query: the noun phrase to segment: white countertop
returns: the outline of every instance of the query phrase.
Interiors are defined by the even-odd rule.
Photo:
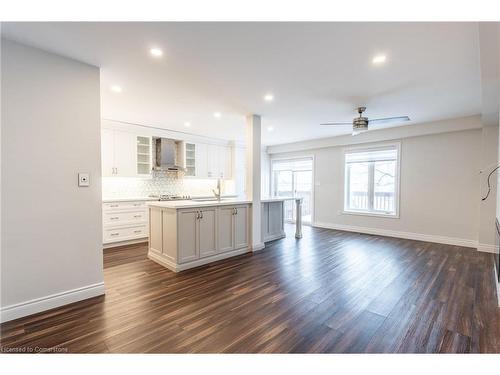
[[[252,202],[246,199],[230,198],[223,199],[221,201],[215,200],[200,201],[190,200],[164,201],[160,201],[148,202],[147,205],[149,206],[174,209],[189,208],[203,207],[218,206],[228,205],[247,204]]]
[[[149,206],[175,209],[188,208],[204,207],[219,206],[229,205],[246,204],[250,204],[253,202],[247,199],[241,198],[224,198],[220,201],[216,200],[199,201],[193,200],[163,201],[155,201],[146,203]],[[265,198],[260,201],[264,203],[274,202],[278,202],[288,200],[293,200],[296,198]]]
[[[103,198],[102,201],[103,203],[118,202],[138,201],[152,201],[157,200],[157,198],[147,197],[128,197],[124,198]]]

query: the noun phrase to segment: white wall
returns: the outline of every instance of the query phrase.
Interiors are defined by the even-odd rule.
[[[453,132],[410,137],[401,139],[401,172],[400,219],[340,214],[343,208],[343,152],[345,145],[329,147],[284,153],[273,153],[271,158],[290,156],[315,155],[315,201],[314,220],[317,225],[335,228],[396,236],[472,246],[476,246],[478,238],[480,187],[478,181],[481,156],[481,128]],[[380,133],[372,136],[380,141]],[[359,138],[354,137],[355,142],[359,142]],[[371,136],[366,132],[365,139]]]
[[[2,39],[1,73],[2,135],[1,154],[2,160],[1,231],[1,298],[2,320],[8,320],[104,293],[102,266],[101,186],[100,147],[100,69],[49,53]],[[77,172],[90,172],[91,187],[77,187]]]

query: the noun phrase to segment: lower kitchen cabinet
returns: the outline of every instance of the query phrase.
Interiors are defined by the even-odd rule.
[[[194,210],[192,211],[179,211],[177,216],[178,218],[178,243],[179,249],[178,262],[182,263],[198,259],[199,255],[198,248],[197,234],[198,230],[198,222],[199,210]]]
[[[194,267],[231,256],[240,254],[248,250],[249,242],[249,221],[250,205],[242,205],[228,206],[224,205],[183,209],[166,208],[151,206],[150,211],[151,224],[149,228],[150,242],[148,257],[170,269],[176,271]]]
[[[186,210],[178,211],[178,263],[184,263],[216,254],[216,208],[204,208],[206,209]]]
[[[240,205],[236,206],[224,206],[219,208],[218,223],[219,252],[225,252],[248,247],[249,244],[248,237],[249,232],[248,227],[249,221],[248,217],[249,213],[249,209],[247,205]]]
[[[285,237],[284,224],[284,205],[283,201],[273,201],[262,203],[261,215],[262,227],[261,231],[263,243],[274,240]]]
[[[200,211],[200,217],[198,220],[198,230],[197,237],[199,253],[199,258],[204,258],[213,255],[215,255],[217,251],[216,240],[217,235],[216,230],[216,210],[215,206],[210,208],[206,208]]]
[[[118,246],[129,243],[147,241],[148,237],[148,224],[149,226],[148,210],[145,201],[106,201],[102,207],[103,233],[103,243],[104,247],[109,247]]]

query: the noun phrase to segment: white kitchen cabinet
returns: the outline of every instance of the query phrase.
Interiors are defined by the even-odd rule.
[[[102,170],[102,176],[107,177],[133,177],[149,175],[151,170],[151,137],[142,136],[127,132],[107,129],[102,129],[101,134],[101,148]]]
[[[240,205],[236,206],[221,206],[219,210],[218,236],[219,242],[219,251],[222,252],[240,249],[248,246],[248,218],[249,210],[247,205]]]
[[[178,259],[179,263],[182,263],[198,259],[198,248],[197,239],[199,210],[178,211],[178,240],[179,252]]]
[[[149,223],[148,210],[144,201],[116,201],[103,203],[102,210],[103,232],[103,243],[105,247],[110,247],[122,245],[127,243],[147,241],[148,236],[148,227]]]
[[[107,129],[102,129],[101,134],[101,152],[102,172],[102,176],[107,177],[114,176],[114,131]]]
[[[186,143],[186,161],[192,163],[187,165],[186,176],[193,176],[199,178],[222,178],[227,179],[231,178],[232,173],[232,156],[231,147],[221,145],[201,143]],[[194,148],[194,164],[191,158],[193,154],[192,148]]]
[[[208,178],[208,162],[207,158],[208,154],[208,145],[203,143],[195,143],[195,164],[196,172],[195,176],[199,178]]]
[[[136,135],[127,132],[115,131],[114,134],[114,155],[115,175],[119,177],[128,177],[136,175]]]

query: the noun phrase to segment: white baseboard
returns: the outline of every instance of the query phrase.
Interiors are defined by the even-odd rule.
[[[150,241],[148,237],[143,237],[143,238],[131,240],[119,241],[120,242],[103,243],[103,249],[107,249],[117,247],[134,244],[143,243]]]
[[[178,264],[168,259],[160,254],[150,250],[147,255],[149,259],[171,270],[171,271],[178,272],[196,267],[214,262],[228,258],[244,254],[250,252],[250,248],[245,247],[240,249],[217,254],[215,255],[193,261],[186,263]]]
[[[255,252],[262,250],[265,248],[265,244],[263,243],[260,243],[253,245],[251,248],[252,251]]]
[[[432,235],[407,232],[387,230],[383,229],[363,227],[335,224],[320,222],[315,222],[312,226],[317,227],[331,229],[361,233],[392,237],[430,242],[475,248],[479,247],[477,241],[473,240],[451,237]]]
[[[497,245],[487,244],[478,243],[477,248],[478,251],[492,253],[497,253]]]
[[[104,282],[94,284],[71,290],[35,299],[12,305],[1,307],[0,322],[5,322],[23,317],[65,305],[105,294]]]
[[[498,306],[499,308],[500,306],[500,284],[498,281],[498,277],[496,272],[495,265],[493,268],[494,279],[496,287],[497,302]]]

